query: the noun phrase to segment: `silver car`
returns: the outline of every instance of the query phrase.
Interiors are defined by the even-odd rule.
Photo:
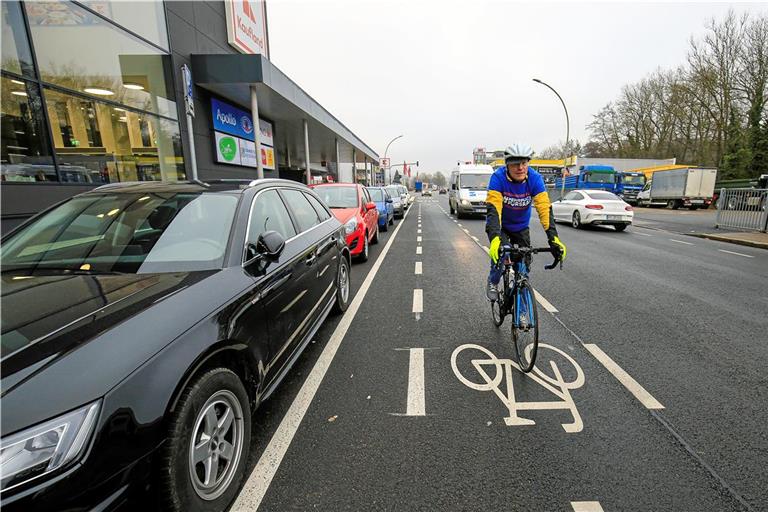
[[[392,198],[393,204],[394,214],[396,218],[401,218],[404,216],[407,205],[407,197],[402,194],[401,187],[397,185],[392,185],[385,187],[389,193]]]

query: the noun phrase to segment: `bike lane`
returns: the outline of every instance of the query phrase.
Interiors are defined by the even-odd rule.
[[[656,414],[669,430],[685,442],[692,456],[696,458],[755,510],[768,510],[768,488],[764,483],[768,474],[764,461],[768,440],[764,434],[768,413],[760,404],[764,401],[764,361],[767,322],[765,314],[766,252],[758,249],[746,250],[727,244],[679,236],[669,232],[632,227],[622,234],[604,226],[577,230],[559,223],[560,236],[570,249],[564,272],[535,272],[534,285],[560,311],[557,318],[587,343],[595,343],[667,407]],[[482,219],[458,220],[473,235],[483,234]],[[534,242],[545,243],[545,237],[534,216],[531,229]],[[722,251],[726,249],[755,256],[749,258]],[[440,205],[447,211],[447,201]]]
[[[574,502],[599,502],[604,510],[740,510],[739,506],[658,421],[605,371],[554,318],[539,307],[543,345],[536,365],[543,373],[534,378],[521,375],[510,361],[509,317],[499,330],[492,325],[483,287],[488,263],[477,245],[430,200],[415,203],[390,249],[297,431],[283,457],[263,499],[249,502],[250,480],[234,510],[251,510],[258,503],[261,510],[355,510],[486,509],[575,510]]]

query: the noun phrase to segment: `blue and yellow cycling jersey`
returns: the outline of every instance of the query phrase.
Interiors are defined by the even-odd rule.
[[[542,176],[532,168],[528,168],[528,176],[526,180],[518,183],[509,179],[505,167],[499,167],[490,178],[486,202],[488,206],[486,229],[490,240],[500,235],[502,226],[505,231],[513,233],[523,231],[529,227],[531,212],[531,205],[535,207],[544,230],[548,231],[555,226],[550,217],[550,209],[551,205]]]

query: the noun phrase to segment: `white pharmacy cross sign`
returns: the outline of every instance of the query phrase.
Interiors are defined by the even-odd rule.
[[[583,431],[583,422],[569,391],[581,387],[585,381],[583,370],[572,357],[555,347],[539,343],[539,358],[541,362],[542,349],[553,350],[571,363],[576,371],[576,378],[571,381],[565,381],[557,364],[553,360],[549,361],[554,377],[545,374],[538,367],[534,367],[533,373],[522,373],[516,361],[508,359],[499,359],[489,350],[479,345],[473,344],[462,345],[455,349],[451,357],[451,366],[456,377],[466,386],[478,391],[493,391],[508,409],[508,416],[504,418],[506,426],[534,425],[535,421],[518,416],[518,411],[529,410],[570,410],[573,419],[571,423],[561,424],[566,433],[577,433]],[[537,383],[555,396],[557,400],[549,401],[523,402],[516,399],[513,381],[513,367],[526,377]],[[484,382],[479,383],[467,378],[458,368],[457,357],[465,350],[478,351],[480,357],[471,359],[471,365]]]

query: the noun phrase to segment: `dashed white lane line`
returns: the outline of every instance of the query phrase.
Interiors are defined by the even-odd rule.
[[[688,242],[678,240],[674,239],[669,239],[670,241],[682,244],[689,245],[695,245],[695,244]]]
[[[419,319],[420,315],[423,311],[423,289],[414,289],[413,294],[412,312],[416,314],[416,318]]]
[[[754,258],[754,256],[740,253],[726,250],[718,249],[718,251],[725,253],[736,255],[749,258]]]
[[[479,240],[476,236],[472,236],[472,238],[475,242],[479,242]]]
[[[409,351],[410,355],[409,360],[409,377],[406,416],[425,416],[425,390],[424,367],[424,348],[411,348]]]
[[[328,369],[334,358],[337,351],[367,294],[367,293],[400,229],[406,223],[400,222],[369,272],[346,312],[342,317],[310,373],[255,466],[236,501],[230,510],[234,512],[254,511],[258,509],[285,454]],[[407,218],[407,211],[402,219]]]
[[[537,302],[543,306],[548,312],[553,313],[558,313],[558,310],[546,299],[539,293],[535,289],[534,292]]]
[[[417,229],[417,233],[420,233],[418,234],[422,233],[422,230],[421,229]]]
[[[574,511],[575,512],[604,512],[603,509],[598,501],[575,501],[570,503]]]
[[[595,344],[585,344],[582,345],[610,372],[624,385],[627,390],[631,392],[647,409],[664,409],[664,406],[659,402]]]
[[[644,233],[640,233],[640,232],[633,231],[633,234],[642,236],[651,237],[652,235]]]
[[[462,224],[460,223],[456,224],[460,227],[462,227]]]
[[[421,275],[422,273],[422,262],[418,261],[416,262],[415,263],[415,275]]]
[[[416,254],[419,255],[423,254],[422,253],[422,248],[421,246],[417,246],[416,250]]]
[[[417,240],[416,241],[418,242],[422,242],[422,238],[421,236],[417,236]]]

